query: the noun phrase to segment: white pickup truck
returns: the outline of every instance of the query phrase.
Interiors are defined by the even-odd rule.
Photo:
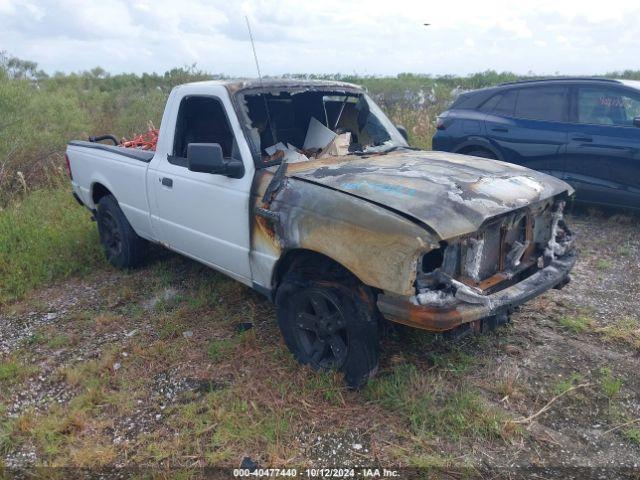
[[[114,145],[71,140],[66,153],[75,198],[93,212],[108,261],[119,267],[130,268],[142,262],[147,242],[158,243],[220,271],[268,296],[277,306],[278,320],[285,342],[297,359],[318,369],[335,368],[343,371],[350,386],[359,387],[377,370],[379,325],[384,319],[435,332],[481,331],[505,322],[512,308],[551,288],[562,288],[576,259],[571,233],[563,219],[563,206],[573,193],[570,186],[554,177],[503,162],[441,152],[420,151],[409,147],[401,128],[396,128],[363,90],[347,83],[274,80],[262,82],[201,82],[176,87],[170,94],[154,151],[126,147],[112,137]]]

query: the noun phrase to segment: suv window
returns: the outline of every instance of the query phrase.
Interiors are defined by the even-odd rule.
[[[232,158],[240,159],[239,152],[223,106],[218,99],[211,97],[190,96],[182,99],[178,113],[172,154],[168,159],[170,163],[187,167],[187,147],[189,143],[216,143],[220,144],[225,158]]]
[[[499,98],[494,109],[494,113],[512,116],[513,115],[515,107],[517,96],[517,90],[510,90],[506,92],[497,96],[501,98]],[[490,102],[494,99],[492,99],[488,102]]]
[[[493,112],[493,111],[504,95],[500,93],[493,96],[479,107],[479,110],[485,112]]]
[[[547,86],[543,87],[523,88],[519,90],[515,111],[515,117],[537,120],[554,121],[562,121],[566,118],[564,114],[565,108],[565,101],[568,88],[560,86]]]
[[[633,93],[604,87],[579,87],[578,92],[578,123],[606,125],[627,126],[632,126],[634,118],[640,116],[640,94],[634,95]]]

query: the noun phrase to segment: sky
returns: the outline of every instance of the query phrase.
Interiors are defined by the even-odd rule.
[[[47,73],[81,71],[99,66],[112,73],[163,72],[171,68],[195,64],[204,71],[242,77],[256,77],[256,70],[245,18],[249,19],[263,76],[290,73],[332,73],[372,75],[393,75],[404,72],[431,74],[467,74],[491,69],[519,73],[580,75],[640,68],[640,0],[537,0],[527,1],[405,0],[367,1],[321,0],[236,1],[232,0],[46,0],[38,1],[0,0],[0,49],[11,55],[36,62]]]

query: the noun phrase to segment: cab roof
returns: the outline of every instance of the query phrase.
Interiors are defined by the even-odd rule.
[[[212,86],[223,86],[233,93],[243,90],[264,88],[266,90],[270,90],[281,89],[285,90],[289,89],[312,88],[331,88],[355,90],[363,90],[359,86],[351,83],[331,80],[317,80],[274,78],[267,78],[265,79],[236,79],[193,82],[185,85]]]

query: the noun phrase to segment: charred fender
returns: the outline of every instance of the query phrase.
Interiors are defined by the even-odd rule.
[[[257,283],[266,289],[273,289],[273,273],[280,258],[288,251],[294,249],[304,249],[325,255],[346,268],[365,284],[398,295],[414,295],[418,261],[424,253],[439,247],[437,238],[422,227],[408,219],[391,211],[362,199],[338,192],[330,188],[281,175],[269,169],[257,173],[253,196],[252,245],[252,272]]]

